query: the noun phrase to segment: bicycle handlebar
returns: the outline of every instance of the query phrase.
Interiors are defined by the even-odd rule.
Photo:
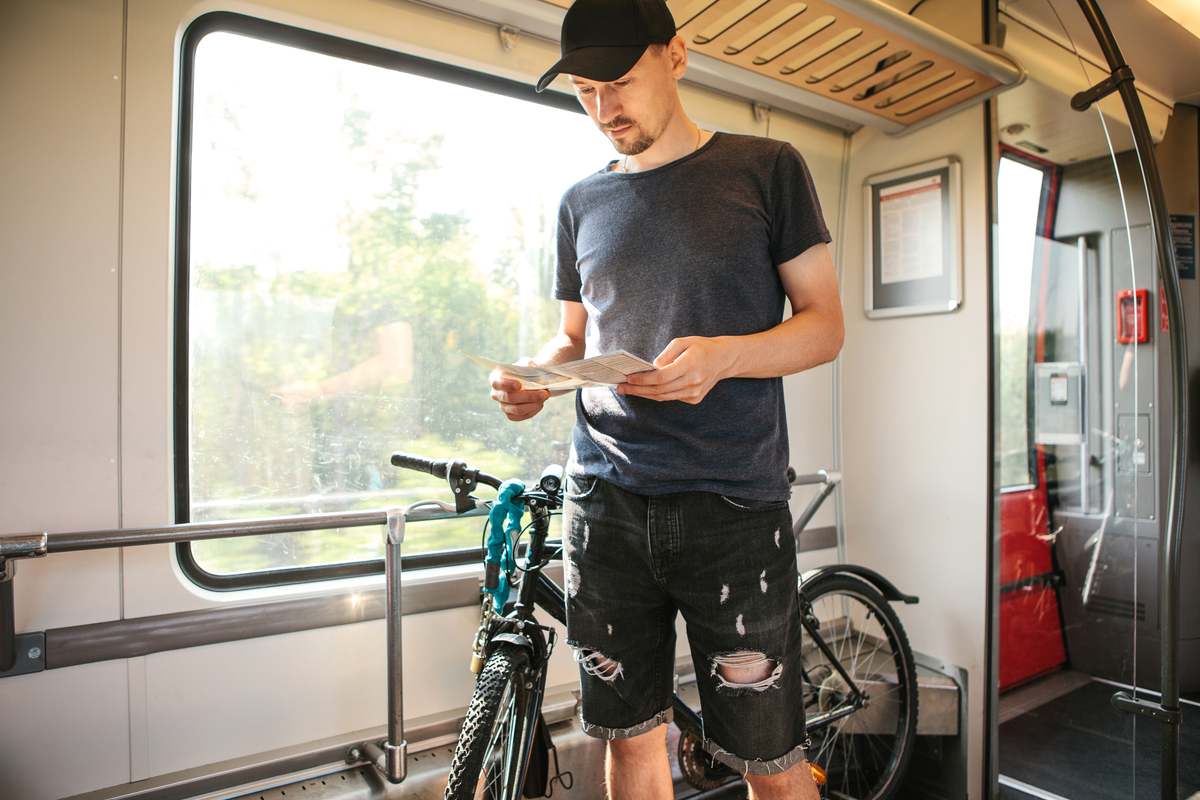
[[[453,462],[445,460],[434,460],[412,454],[397,451],[393,453],[390,460],[393,466],[426,473],[443,480],[447,479],[450,467]],[[824,471],[808,475],[798,475],[793,467],[789,466],[786,471],[789,484],[800,485],[815,483],[836,483],[840,481],[840,473],[828,473]],[[461,464],[465,475],[473,478],[479,483],[488,485],[498,490],[502,480],[483,472],[471,469],[465,464]],[[543,474],[543,479],[551,472],[549,466]],[[557,480],[557,475],[552,476]]]
[[[391,464],[398,467],[426,473],[443,480],[447,479],[450,466],[453,462],[442,460],[434,460],[415,455],[402,452],[394,452],[390,460]],[[466,475],[473,477],[476,482],[488,485],[498,490],[501,484],[500,479],[480,471],[469,469],[464,463],[462,466]]]
[[[391,457],[391,464],[398,467],[424,472],[443,479],[446,479],[448,462],[443,460],[437,461],[401,452],[394,452]]]

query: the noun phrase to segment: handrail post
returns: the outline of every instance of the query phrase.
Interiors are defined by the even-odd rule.
[[[1135,77],[1122,56],[1117,43],[1096,0],[1077,0],[1109,67],[1111,76],[1072,98],[1072,107],[1080,111],[1115,90],[1120,94],[1131,129],[1149,201],[1158,257],[1158,271],[1165,295],[1169,321],[1172,397],[1170,465],[1166,513],[1159,542],[1158,584],[1161,642],[1161,696],[1158,702],[1136,700],[1136,694],[1113,697],[1116,707],[1132,713],[1146,714],[1164,724],[1161,757],[1161,799],[1178,800],[1179,756],[1181,741],[1178,665],[1180,552],[1186,486],[1190,407],[1185,320],[1164,191],[1147,122],[1135,86]]]
[[[44,532],[37,533],[16,534],[0,536],[0,673],[7,673],[15,667],[17,655],[15,619],[14,581],[18,559],[42,557],[47,554],[48,535]]]
[[[13,580],[16,569],[16,562],[12,559],[0,559],[0,674],[12,670],[16,662],[16,641]]]
[[[406,512],[398,510],[388,511],[385,544],[386,613],[388,710],[388,738],[383,747],[383,774],[392,784],[401,782],[406,778],[407,743],[404,738],[403,719],[402,634],[402,546],[405,530]]]

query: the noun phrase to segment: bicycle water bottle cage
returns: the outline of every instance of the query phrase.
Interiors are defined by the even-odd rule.
[[[461,461],[452,461],[449,465],[447,471],[447,479],[455,498],[456,513],[463,513],[475,507],[475,500],[469,496],[476,486],[478,470],[468,470],[466,463]]]
[[[489,533],[486,545],[484,591],[492,595],[494,612],[501,615],[509,594],[515,566],[515,553],[512,545],[521,529],[525,506],[516,500],[525,490],[524,482],[511,478],[501,484],[497,497],[489,512]]]

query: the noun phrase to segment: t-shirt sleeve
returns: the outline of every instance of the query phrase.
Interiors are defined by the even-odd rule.
[[[770,202],[771,227],[770,246],[773,263],[777,266],[797,256],[816,244],[831,242],[831,237],[823,218],[819,200],[811,175],[801,154],[790,143],[783,143],[778,153],[772,176]]]
[[[559,300],[581,302],[581,278],[577,263],[574,226],[570,210],[565,195],[560,203],[556,233],[556,269],[553,292],[554,297]]]

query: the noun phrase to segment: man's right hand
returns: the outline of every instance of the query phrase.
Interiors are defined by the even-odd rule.
[[[495,368],[490,374],[491,397],[498,402],[502,410],[510,421],[521,421],[531,418],[540,412],[551,392],[546,389],[522,389],[519,378]]]

